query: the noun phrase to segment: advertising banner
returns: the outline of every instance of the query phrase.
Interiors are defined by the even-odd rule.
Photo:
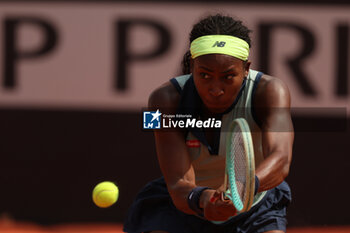
[[[106,110],[137,110],[146,106],[149,94],[158,86],[181,73],[181,59],[189,45],[188,39],[191,28],[200,18],[210,14],[220,13],[235,16],[243,21],[252,31],[253,42],[250,57],[253,69],[257,69],[284,80],[290,88],[293,108],[348,108],[350,101],[349,69],[350,17],[350,6],[332,6],[272,5],[268,7],[260,5],[228,4],[144,3],[97,3],[79,4],[66,2],[40,3],[31,2],[19,4],[4,2],[0,5],[0,44],[0,107],[99,109]]]

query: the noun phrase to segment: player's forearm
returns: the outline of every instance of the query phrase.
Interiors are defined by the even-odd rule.
[[[168,190],[171,196],[173,202],[176,207],[176,208],[185,213],[190,214],[195,214],[195,212],[189,208],[187,200],[188,196],[192,189],[196,187],[195,184],[184,179],[180,179],[175,183],[171,185],[168,185]]]
[[[280,184],[287,176],[289,172],[290,164],[289,157],[287,154],[280,152],[274,152],[268,156],[257,168],[256,171],[256,175],[259,179],[260,183],[259,192],[273,188]]]

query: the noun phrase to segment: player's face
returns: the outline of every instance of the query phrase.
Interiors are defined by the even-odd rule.
[[[194,59],[192,65],[192,71],[196,88],[206,108],[213,113],[222,113],[232,105],[239,92],[241,86],[244,79],[248,74],[250,62],[245,62],[232,56],[220,54],[211,54],[200,56]]]

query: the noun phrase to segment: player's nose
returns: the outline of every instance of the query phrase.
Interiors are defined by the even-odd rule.
[[[224,94],[224,90],[220,87],[219,86],[215,86],[209,89],[209,94],[214,97],[218,97]]]

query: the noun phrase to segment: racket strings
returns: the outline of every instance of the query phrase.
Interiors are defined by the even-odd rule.
[[[246,178],[246,171],[247,163],[245,154],[245,150],[243,136],[241,132],[234,130],[234,133],[232,139],[231,155],[231,158],[233,162],[234,160],[235,181],[238,193],[242,203],[244,203],[247,197],[246,196],[246,191],[245,193],[247,183]]]
[[[252,146],[252,139],[249,131],[249,127],[247,123],[243,118],[234,120],[232,124],[230,130],[226,143],[226,173],[225,178],[229,181],[228,186],[230,187],[226,193],[229,193],[228,198],[232,201],[238,212],[244,212],[250,210],[254,196],[254,157],[254,152]]]

